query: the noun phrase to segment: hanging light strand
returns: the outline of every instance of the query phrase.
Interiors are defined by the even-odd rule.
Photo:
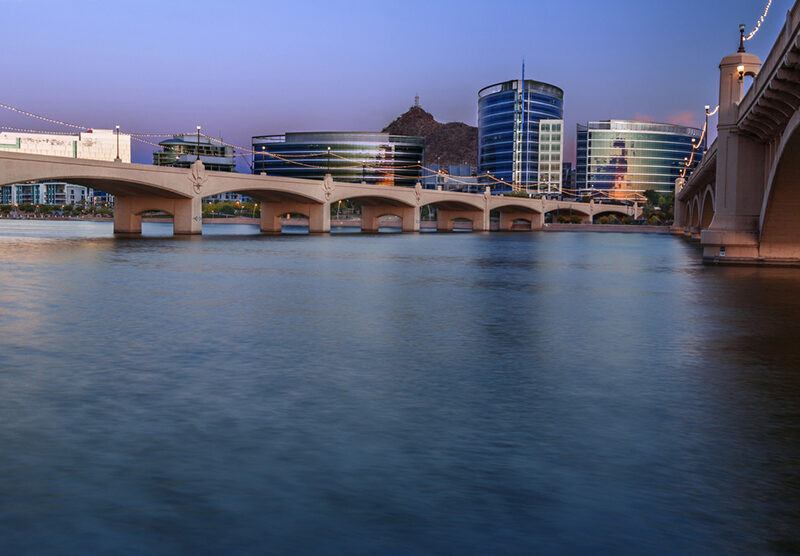
[[[772,3],[772,0],[768,0],[767,4],[763,13],[758,20],[756,25],[754,29],[750,34],[745,37],[745,40],[748,40],[752,39],[754,35],[758,32],[768,13]]]

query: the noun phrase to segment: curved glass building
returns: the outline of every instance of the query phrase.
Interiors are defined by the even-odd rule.
[[[425,142],[423,137],[393,135],[386,133],[339,132],[300,132],[281,135],[257,136],[252,138],[254,154],[254,174],[264,172],[269,175],[322,180],[329,170],[335,181],[358,182],[364,181],[369,184],[401,186],[414,186],[419,179]]]
[[[489,174],[509,185],[498,184],[489,178],[483,178],[484,183],[490,184],[494,193],[508,192],[515,188],[532,186],[544,182],[561,184],[561,146],[555,152],[551,150],[553,145],[563,145],[563,91],[556,86],[531,80],[514,80],[487,86],[478,92],[479,174]],[[547,156],[540,160],[540,126],[543,121],[547,121]],[[540,163],[546,166],[540,177]],[[539,179],[546,174],[547,180]],[[558,134],[554,141],[552,133]]]
[[[663,193],[673,192],[676,179],[692,155],[693,145],[701,140],[702,130],[678,125],[622,120],[608,120],[577,124],[577,135],[576,186],[582,194],[589,194],[595,190],[604,190],[611,198],[632,199],[646,190],[653,190]],[[689,172],[701,161],[703,153],[701,148],[696,150]]]

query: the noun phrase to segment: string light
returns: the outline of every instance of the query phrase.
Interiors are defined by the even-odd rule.
[[[759,19],[754,29],[750,34],[746,36],[744,40],[748,40],[752,39],[754,35],[758,32],[768,13],[772,3],[772,0],[768,0],[767,4],[763,13]]]

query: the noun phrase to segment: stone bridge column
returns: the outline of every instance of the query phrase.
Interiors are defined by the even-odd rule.
[[[744,76],[755,76],[760,69],[761,61],[757,56],[741,51],[723,58],[720,64],[720,74],[717,166],[715,192],[715,216],[709,228],[702,231],[701,240],[704,250],[704,258],[723,256],[730,258],[750,259],[758,257],[758,227],[764,189],[765,146],[756,140],[743,134],[738,130],[739,104],[743,98],[744,82],[738,71],[739,65],[744,66]],[[691,230],[694,237],[696,230]]]
[[[674,212],[673,225],[670,231],[675,234],[683,234],[686,226],[687,214],[687,208],[686,203],[679,200],[678,196],[683,189],[686,183],[685,178],[678,178],[675,180],[674,197]],[[635,206],[638,211],[638,202]],[[638,215],[634,217],[638,219]]]
[[[202,200],[200,196],[190,199],[175,200],[175,207],[173,215],[173,234],[178,235],[194,235],[202,233]]]
[[[260,228],[262,233],[280,234],[282,229],[282,218],[284,214],[294,213],[307,215],[309,223],[309,233],[325,233],[330,232],[330,203],[319,204],[315,203],[288,202],[261,202]]]
[[[134,198],[125,196],[115,196],[114,203],[114,234],[141,234],[141,230],[142,218],[140,214],[136,214],[134,204]]]

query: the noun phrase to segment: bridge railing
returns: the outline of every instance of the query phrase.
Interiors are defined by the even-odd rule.
[[[792,48],[800,29],[800,0],[798,0],[788,12],[784,26],[780,34],[763,63],[758,75],[754,77],[753,82],[739,105],[739,122],[743,119],[752,108],[764,88],[770,81],[775,73],[780,67],[787,52]]]

